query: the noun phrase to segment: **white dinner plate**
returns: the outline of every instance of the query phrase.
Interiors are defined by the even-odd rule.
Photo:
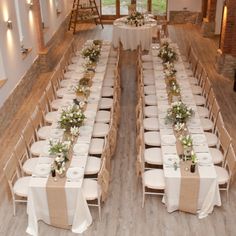
[[[66,175],[66,177],[69,179],[73,180],[77,180],[82,178],[84,174],[84,172],[83,168],[77,167],[71,167],[67,170]]]
[[[176,162],[178,165],[179,161],[179,157],[178,156],[173,154],[168,154],[170,155],[165,155],[164,158],[164,164],[167,165],[172,165]]]
[[[212,161],[211,157],[209,153],[196,153],[197,158],[197,162],[200,164],[211,164],[212,162]]]
[[[34,173],[33,171],[34,175],[39,176],[48,176],[50,172],[51,168],[50,164],[38,164],[35,168]]]

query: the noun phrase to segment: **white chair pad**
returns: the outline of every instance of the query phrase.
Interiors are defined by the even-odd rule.
[[[56,129],[55,127],[49,126],[44,126],[40,128],[39,128],[37,132],[37,136],[41,139],[59,138],[61,138],[62,137],[64,132],[63,129]]]
[[[197,106],[205,105],[206,101],[206,99],[202,96],[198,95],[194,95],[194,99]]]
[[[147,117],[158,117],[158,110],[157,106],[147,106],[145,107],[144,108],[144,115]]]
[[[202,94],[202,88],[201,87],[196,85],[192,85],[191,87],[192,91],[193,94],[198,95]]]
[[[160,146],[161,144],[161,142],[160,133],[155,131],[148,131],[150,132],[145,132],[144,135],[144,141],[146,145],[153,146]]]
[[[148,95],[155,94],[156,94],[156,87],[153,85],[147,85],[149,86],[144,86],[144,93]]]
[[[222,153],[219,149],[215,148],[209,148],[210,153],[212,157],[213,163],[215,164],[219,164],[223,162],[224,158],[223,154]]]
[[[103,86],[112,87],[114,86],[114,78],[105,78],[103,81]]]
[[[94,155],[98,154],[98,155],[102,154],[104,145],[104,141],[105,143],[104,139],[96,138],[92,138],[90,144],[89,150],[89,154]]]
[[[113,57],[109,57],[108,60],[108,64],[116,64],[117,62],[117,58]]]
[[[109,130],[109,125],[105,123],[95,123],[93,128],[93,132],[92,136],[95,137],[104,137],[108,134]]]
[[[51,123],[59,121],[60,117],[60,113],[57,111],[51,111],[53,112],[48,112],[45,116],[45,120],[46,122]]]
[[[145,86],[150,85],[154,85],[155,83],[154,77],[143,77],[143,82]]]
[[[193,77],[191,77],[189,78],[190,84],[195,85],[199,84],[198,83],[198,82],[197,78]]]
[[[150,163],[148,164],[161,165],[163,164],[162,156],[162,153],[161,148],[147,148],[149,149],[145,149],[144,154],[144,158],[145,162]]]
[[[31,159],[27,159],[24,163],[22,167],[23,170],[26,174],[31,175],[32,175],[33,172],[35,168],[38,163],[38,160],[40,159],[36,158],[29,158]]]
[[[112,97],[113,95],[114,89],[112,87],[104,86],[103,85],[102,92],[102,97]]]
[[[144,98],[146,106],[147,105],[153,106],[157,105],[157,99],[156,95],[146,95]]]
[[[96,180],[88,179],[84,179],[83,182],[82,187],[83,195],[86,200],[93,200],[98,198],[99,197],[98,192],[98,184]]]
[[[222,185],[223,184],[227,183],[229,180],[229,176],[228,172],[225,168],[217,166],[215,166],[215,168],[217,176],[218,184]]]
[[[149,62],[147,61],[152,61],[152,56],[150,55],[142,55],[141,57],[142,61]]]
[[[185,69],[186,74],[189,76],[193,76],[193,73],[191,69]]]
[[[97,112],[96,117],[96,122],[100,122],[109,123],[110,121],[110,113],[109,111],[101,110]]]
[[[109,98],[101,98],[100,100],[99,109],[110,109],[113,105],[113,99]]]
[[[198,115],[203,118],[206,117],[204,118],[209,117],[209,113],[210,114],[208,109],[206,107],[198,106],[197,107]]]
[[[201,120],[201,125],[204,131],[206,131],[213,130],[214,126],[214,124],[210,119],[204,118],[199,119]]]
[[[31,153],[36,156],[48,156],[49,154],[49,143],[47,139],[47,141],[45,140],[42,140],[35,142],[31,145],[30,150]]]
[[[143,176],[144,180],[144,185],[148,187],[148,188],[155,189],[161,189],[161,190],[165,189],[165,184],[164,173],[162,169],[151,169],[153,170],[149,170],[145,171]]]
[[[101,165],[101,158],[93,157],[94,156],[89,156],[88,155],[86,164],[85,173],[86,175],[97,174],[99,172]]]
[[[159,124],[158,119],[154,117],[149,117],[151,118],[144,118],[143,123],[145,131],[146,130],[154,131],[158,131],[159,129]]]
[[[109,57],[117,57],[118,56],[118,52],[114,50],[111,50],[109,54]]]
[[[153,62],[146,62],[142,63],[142,68],[145,69],[149,69],[147,70],[153,69]]]
[[[154,78],[154,70],[152,69],[150,70],[143,70],[143,75],[144,77],[148,77],[151,78],[149,77]]]
[[[209,147],[213,147],[217,145],[218,141],[218,137],[214,134],[209,132],[204,132],[205,135],[207,140],[207,143]]]
[[[73,105],[73,100],[71,99],[55,99],[57,100],[53,100],[51,103],[51,107],[56,110],[58,110],[60,108],[66,107],[72,105]]]
[[[22,177],[18,179],[17,180],[14,185],[13,188],[14,193],[19,196],[24,197],[26,197],[27,199],[28,193],[28,189],[29,183],[31,179],[31,177],[29,176],[25,177]]]

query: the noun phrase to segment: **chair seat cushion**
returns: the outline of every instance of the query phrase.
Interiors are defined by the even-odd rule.
[[[105,78],[103,81],[103,86],[112,87],[114,86],[114,82],[115,84],[114,78]]]
[[[102,91],[102,97],[112,97],[113,95],[114,89],[111,87],[107,86],[103,86]]]
[[[155,131],[148,131],[150,132],[145,132],[144,135],[144,142],[146,145],[153,146],[160,146],[161,144],[161,142],[160,133]]]
[[[196,85],[192,85],[191,87],[192,91],[192,93],[196,95],[199,94],[199,95],[202,94],[202,88],[201,87]]]
[[[189,80],[190,84],[195,85],[199,84],[198,83],[198,82],[197,78],[193,77],[190,77]]]
[[[223,162],[224,158],[223,154],[222,153],[219,149],[215,148],[209,148],[210,153],[212,157],[213,163],[215,164],[219,164]]]
[[[154,117],[149,117],[151,118],[144,118],[143,121],[144,129],[147,130],[154,131],[158,131],[159,129],[159,124],[158,119]]]
[[[104,139],[96,138],[92,138],[90,144],[89,150],[89,154],[94,155],[98,154],[97,155],[103,154],[102,153],[104,145],[104,141],[105,143]]]
[[[100,101],[99,105],[99,109],[111,109],[111,108],[113,104],[113,99],[109,98],[101,98]]]
[[[213,130],[214,126],[214,124],[210,119],[204,118],[199,119],[201,120],[201,125],[204,131],[206,131]]]
[[[194,95],[194,99],[197,106],[205,105],[206,101],[206,99],[202,96],[198,95]]]
[[[57,111],[51,111],[53,112],[49,112],[44,116],[46,117],[44,117],[46,122],[51,123],[59,121],[60,117],[60,113]]]
[[[157,106],[146,106],[144,109],[144,115],[147,117],[158,117],[158,110]]]
[[[95,123],[93,128],[93,132],[92,136],[95,137],[104,137],[108,134],[109,130],[109,125],[105,123]]]
[[[146,62],[142,63],[142,65],[143,69],[149,69],[147,70],[153,69],[153,62]]]
[[[154,70],[152,69],[150,70],[143,70],[143,75],[144,77],[148,77],[151,78],[149,77],[154,78]]]
[[[215,167],[215,168],[217,176],[218,184],[222,185],[223,184],[227,183],[229,180],[229,175],[226,169],[222,167],[216,166]]]
[[[100,110],[99,110],[96,115],[96,122],[100,122],[109,123],[110,121],[110,111]]]
[[[96,174],[99,172],[101,165],[101,158],[90,156],[88,156],[87,159],[85,170],[85,174],[87,175]]]
[[[154,94],[152,95],[156,94],[156,87],[153,85],[147,85],[149,86],[144,86],[144,93],[148,95]]]
[[[162,156],[162,153],[161,148],[147,148],[149,149],[145,149],[144,154],[144,158],[145,162],[150,163],[148,164],[161,165],[163,164]]]
[[[164,173],[162,169],[152,169],[154,170],[149,170],[145,171],[143,175],[144,181],[144,185],[148,187],[148,188],[157,189],[165,189],[165,184]]]
[[[99,197],[98,192],[99,192],[98,189],[98,184],[96,180],[90,179],[84,179],[83,182],[82,187],[83,195],[86,200],[93,200],[98,198]]]
[[[210,112],[209,111],[206,107],[198,106],[197,107],[198,114],[199,116],[204,118],[205,116],[205,118],[208,117],[209,117]]]
[[[141,57],[142,61],[147,62],[153,61],[152,60],[152,56],[150,55],[142,55]]]
[[[209,147],[213,147],[217,145],[218,141],[218,137],[214,134],[209,132],[204,132],[205,135],[207,140],[207,143]]]
[[[143,82],[145,86],[150,85],[154,85],[155,83],[154,77],[149,75],[150,76],[144,76],[143,78]]]
[[[49,145],[48,140],[42,140],[35,142],[31,145],[30,150],[31,153],[35,156],[45,156],[49,155]]]
[[[17,180],[14,185],[13,188],[14,193],[19,196],[26,197],[28,196],[28,190],[29,184],[31,177],[29,176],[25,177],[22,177],[18,179]]]
[[[144,98],[146,106],[147,105],[153,106],[157,105],[157,99],[156,95],[146,95]]]
[[[24,163],[22,167],[23,170],[26,174],[31,175],[32,175],[33,172],[35,168],[38,163],[38,160],[40,159],[36,158],[29,158],[31,159],[27,159]]]

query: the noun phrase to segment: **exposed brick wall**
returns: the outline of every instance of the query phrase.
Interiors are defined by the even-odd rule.
[[[209,22],[213,22],[215,21],[216,11],[217,0],[208,0],[207,14],[207,18]]]
[[[199,24],[202,20],[202,14],[198,12],[182,11],[170,11],[170,20],[169,18],[170,23],[178,23],[176,24],[188,23]]]

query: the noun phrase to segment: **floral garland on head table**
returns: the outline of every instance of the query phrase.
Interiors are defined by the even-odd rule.
[[[141,26],[145,24],[144,15],[142,13],[135,11],[134,12],[130,12],[132,13],[128,16],[127,17],[125,23],[126,24],[133,26],[137,26],[135,27]]]

